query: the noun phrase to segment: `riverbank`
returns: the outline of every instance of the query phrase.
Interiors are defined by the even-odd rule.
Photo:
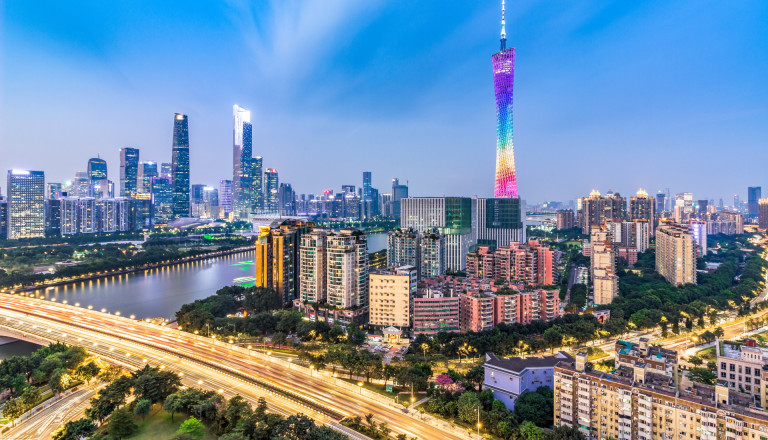
[[[245,246],[224,251],[217,251],[171,260],[139,266],[132,266],[112,271],[98,272],[78,277],[73,277],[57,280],[55,279],[49,282],[38,283],[28,286],[24,286],[7,290],[3,288],[0,292],[14,294],[48,288],[68,285],[86,281],[95,280],[115,276],[140,272],[192,262],[252,251],[255,249],[255,246]]]

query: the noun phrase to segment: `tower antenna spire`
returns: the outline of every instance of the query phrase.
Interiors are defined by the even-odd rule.
[[[500,46],[502,52],[506,49],[506,41],[505,18],[505,0],[502,0],[501,5],[501,13],[502,11],[501,20],[501,27]]]

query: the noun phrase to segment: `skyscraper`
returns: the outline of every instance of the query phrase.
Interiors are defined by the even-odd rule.
[[[696,269],[697,247],[694,237],[688,226],[670,223],[660,224],[656,232],[656,271],[672,284],[676,285],[689,284],[695,284],[697,277]]]
[[[139,150],[134,148],[121,148],[120,153],[120,182],[119,193],[121,197],[126,197],[131,195],[137,193],[138,184]]]
[[[172,151],[172,176],[173,198],[173,210],[172,214],[173,218],[185,217],[189,217],[190,213],[190,184],[189,153],[188,118],[186,115],[176,113],[174,117],[173,144]]]
[[[228,217],[232,209],[232,180],[220,180],[219,193],[219,203],[220,207],[223,212],[224,217]]]
[[[147,162],[140,162],[138,167],[137,184],[137,193],[150,194],[151,192],[151,178],[159,176],[157,164],[156,162],[149,161]]]
[[[153,224],[166,224],[174,219],[174,196],[173,187],[170,183],[167,178],[157,177],[151,178],[152,220]]]
[[[263,167],[263,158],[260,156],[256,156],[252,158],[252,173],[251,171],[252,187],[251,189],[252,193],[251,208],[252,212],[259,212],[263,211],[264,201]]]
[[[394,178],[392,182],[392,187],[391,216],[396,219],[399,219],[401,214],[401,200],[407,198],[408,198],[408,185],[401,185],[398,178]]]
[[[92,195],[97,198],[108,197],[108,181],[107,164],[105,160],[97,157],[89,159],[87,172],[90,180],[90,190]]]
[[[758,222],[759,228],[764,229],[768,229],[768,198],[761,198],[758,202]]]
[[[279,201],[278,199],[279,185],[278,174],[277,170],[273,168],[270,168],[265,171],[265,212],[270,213],[277,213]]]
[[[500,47],[500,51],[492,56],[497,118],[497,149],[495,183],[494,198],[518,198],[518,193],[513,144],[513,98],[514,62],[515,48],[506,48],[505,18],[504,0],[502,0],[502,11]]]
[[[252,166],[252,127],[250,121],[250,111],[240,107],[237,105],[233,105],[233,118],[234,122],[233,135],[233,207],[236,217],[241,219],[245,219],[250,211],[252,202],[251,197],[251,192],[252,182],[251,178]]]
[[[7,239],[14,239],[40,237],[44,237],[45,227],[44,221],[45,213],[44,201],[45,195],[44,171],[9,170],[7,180],[8,209],[7,216]]]
[[[46,186],[47,186],[47,198],[50,199],[55,199],[60,197],[61,196],[62,188],[62,184],[60,183],[49,182]]]
[[[759,200],[761,197],[761,187],[757,186],[758,187],[748,187],[748,215],[751,217],[757,217],[759,212],[758,206]]]

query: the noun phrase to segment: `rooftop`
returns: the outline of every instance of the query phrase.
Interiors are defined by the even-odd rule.
[[[573,361],[573,358],[565,352],[560,351],[557,355],[553,356],[535,357],[525,357],[527,358],[514,357],[505,359],[497,357],[494,353],[490,352],[486,353],[486,360],[484,366],[487,365],[501,369],[517,372],[521,372],[528,368],[534,368],[553,367],[562,361]]]

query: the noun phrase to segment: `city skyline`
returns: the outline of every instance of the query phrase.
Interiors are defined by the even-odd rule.
[[[142,57],[140,48],[161,37],[153,32],[130,44],[95,23],[107,12],[92,8],[83,18],[81,34],[61,24],[44,29],[51,15],[32,24],[30,11],[18,4],[6,7],[15,20],[8,23],[3,51],[4,63],[2,118],[3,167],[45,171],[49,182],[71,180],[89,158],[99,156],[108,161],[111,181],[117,182],[120,147],[140,148],[143,160],[170,162],[168,116],[176,112],[190,115],[191,182],[212,185],[230,177],[231,104],[236,103],[253,110],[253,154],[264,157],[266,167],[274,168],[300,193],[319,193],[321,189],[360,183],[361,171],[373,171],[373,187],[385,188],[393,176],[409,181],[412,195],[488,196],[492,195],[493,141],[492,73],[487,61],[498,41],[498,2],[440,6],[437,24],[428,24],[428,6],[361,5],[340,3],[321,11],[316,4],[283,3],[259,10],[193,8],[166,28],[167,32],[187,29],[184,20],[212,12],[212,28],[232,22],[239,33],[259,36],[246,44],[229,33],[206,44],[186,68],[213,58],[212,51],[226,42],[258,52],[274,66],[258,65],[253,77],[242,78],[248,92],[217,84],[230,78],[215,68],[183,77],[157,74],[149,65],[163,60]],[[761,186],[760,157],[740,164],[740,172],[727,173],[727,185],[706,171],[724,144],[731,155],[766,154],[764,121],[766,85],[757,79],[767,71],[764,59],[745,60],[747,53],[732,48],[747,47],[756,54],[764,40],[756,37],[767,7],[755,3],[709,9],[664,35],[678,39],[649,52],[664,24],[695,9],[692,5],[573,7],[558,11],[525,1],[507,8],[508,45],[518,49],[517,129],[520,195],[529,202],[572,199],[594,188],[630,194],[641,187],[653,193],[662,187],[728,202],[734,192],[745,198],[745,186]],[[284,48],[296,38],[318,50],[306,61],[320,70],[316,79],[327,91],[302,95],[306,72],[279,78],[297,60]],[[51,130],[35,130],[22,116],[30,103],[22,99],[33,83],[48,94]],[[354,97],[340,86],[357,66],[364,66],[357,80],[377,79],[377,91],[357,90]],[[64,69],[56,78],[20,77],[43,61]],[[363,51],[372,45],[392,60],[393,79],[382,77],[381,65]],[[388,31],[378,38],[370,38],[390,21],[403,19],[405,13],[413,17],[400,36]],[[429,29],[435,37],[431,44],[417,38],[412,49],[395,51],[396,43]],[[554,44],[565,37],[584,51],[580,63]],[[428,78],[409,64],[428,58],[435,65]],[[282,34],[294,22],[313,25],[298,37]],[[424,160],[434,162],[445,179],[421,172]],[[67,151],[63,158],[40,153],[54,142]],[[188,89],[205,81],[216,83],[217,94]],[[86,89],[87,66],[95,67],[102,75]],[[631,64],[621,67],[622,52],[633,48]],[[150,8],[155,19],[167,19],[170,11]],[[699,173],[676,173],[682,160]],[[737,22],[740,29],[724,34],[717,30]],[[174,54],[169,46],[160,46],[154,56]],[[86,92],[78,103],[68,98],[75,91]],[[601,173],[582,173],[586,165],[600,167]],[[53,40],[60,53],[53,54],[44,44]],[[124,102],[125,86],[138,96]],[[288,120],[306,130],[286,130]],[[634,172],[626,172],[619,164],[634,163]],[[555,63],[570,74],[557,76]],[[167,93],[151,96],[160,87],[169,87]],[[654,93],[634,93],[637,88],[654,89]],[[346,155],[357,158],[352,162],[335,160]],[[427,85],[426,92],[414,94],[414,89]],[[135,69],[122,63],[142,61]],[[373,108],[368,100],[384,98]],[[233,12],[243,12],[245,18],[233,18]],[[624,106],[632,111],[617,117]],[[536,176],[547,169],[546,180]],[[725,66],[739,65],[739,73]],[[454,55],[466,60],[456,65]],[[347,54],[353,62],[340,62]],[[401,160],[406,151],[412,161]]]

